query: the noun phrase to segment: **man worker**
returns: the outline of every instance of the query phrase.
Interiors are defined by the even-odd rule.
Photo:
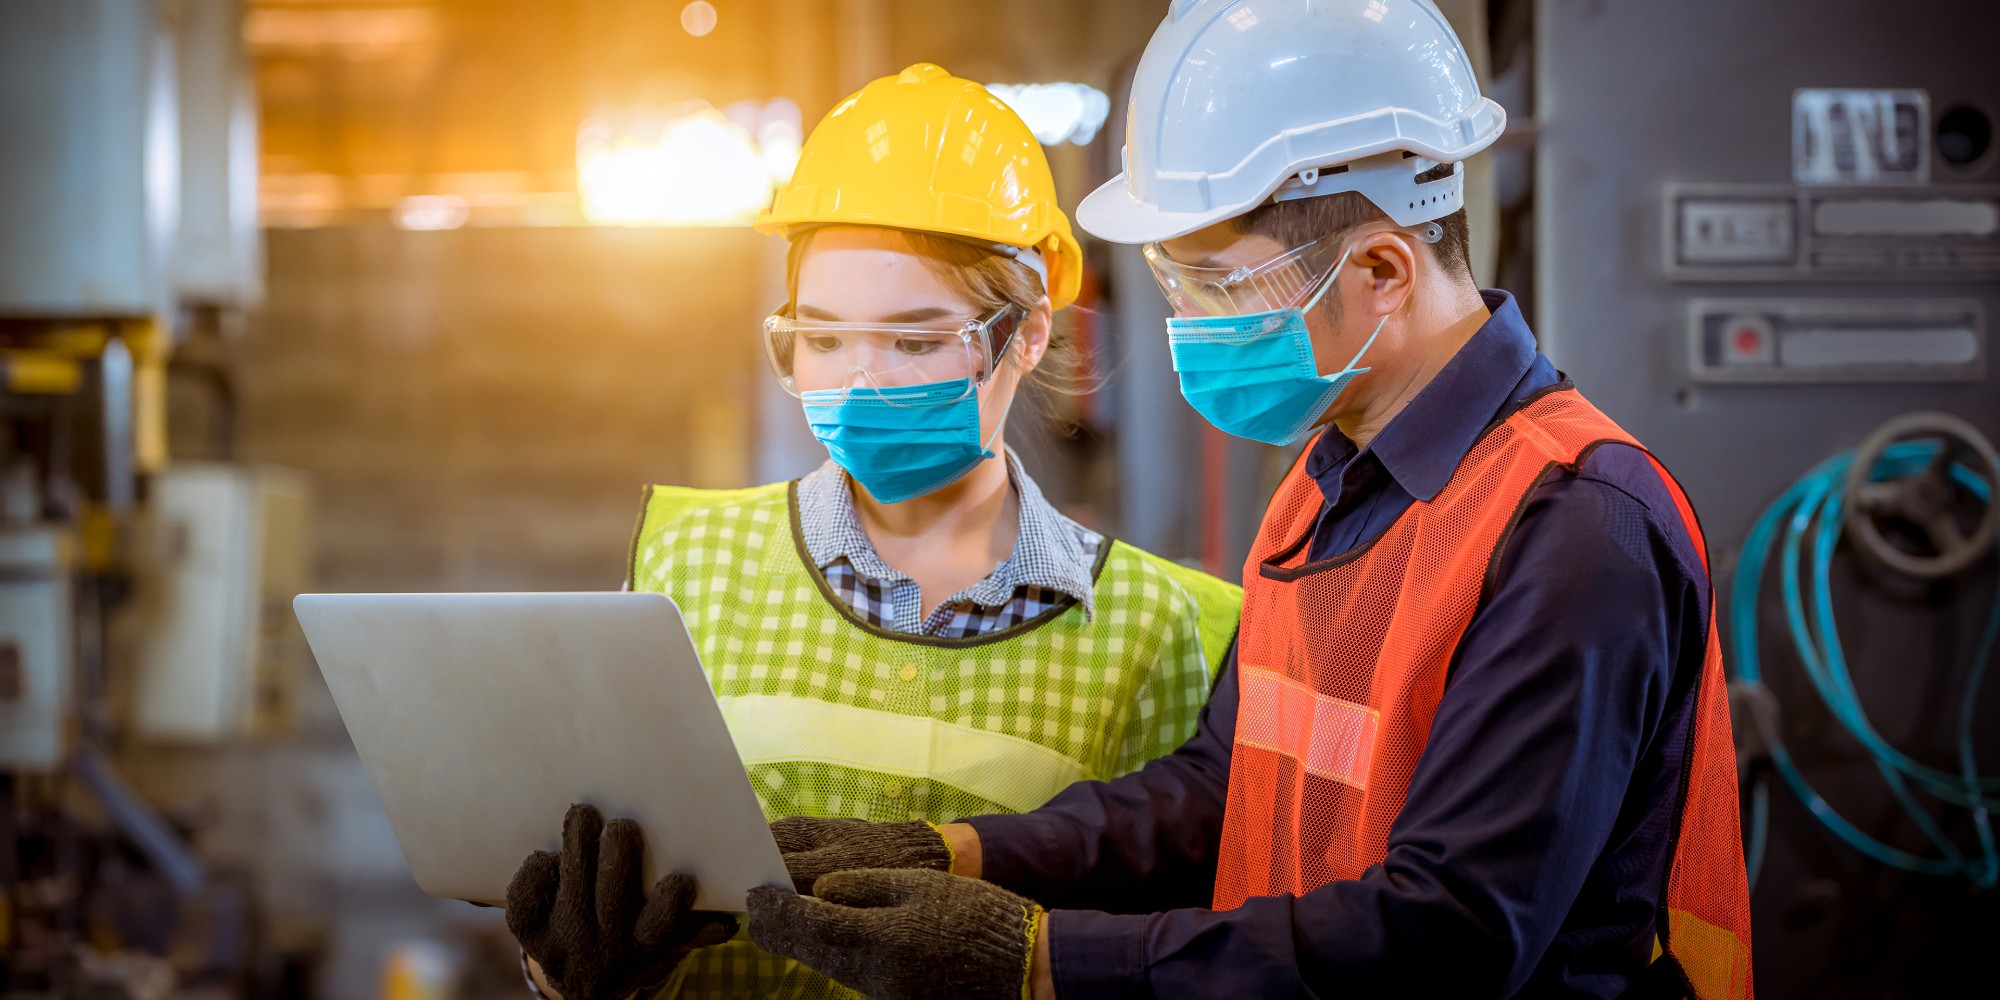
[[[1173,753],[1115,781],[1076,783],[1038,811],[942,825],[791,818],[773,825],[800,893],[752,891],[749,936],[874,998],[1421,997],[1751,997],[1750,933],[1732,746],[1702,533],[1682,491],[1646,450],[1591,404],[1543,357],[1511,296],[1475,288],[1468,265],[1462,162],[1500,136],[1505,112],[1480,95],[1462,46],[1430,0],[1176,0],[1143,54],[1133,83],[1123,173],[1082,202],[1078,221],[1105,240],[1141,244],[1173,308],[1169,343],[1186,399],[1221,430],[1278,445],[1315,436],[1275,491],[1245,567],[1241,627],[1193,738]],[[1606,316],[1603,336],[1631,335]]]

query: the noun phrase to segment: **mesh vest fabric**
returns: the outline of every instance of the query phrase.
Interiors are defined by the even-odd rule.
[[[1532,400],[1477,441],[1435,500],[1416,504],[1378,537],[1352,553],[1308,565],[1304,559],[1323,499],[1316,483],[1296,464],[1276,493],[1245,566],[1246,593],[1237,660],[1240,698],[1214,908],[1232,910],[1250,897],[1303,894],[1333,881],[1355,879],[1385,858],[1388,837],[1423,753],[1455,650],[1472,620],[1517,511],[1554,466],[1576,466],[1597,444],[1637,442],[1572,389],[1562,384]],[[1736,775],[1719,643],[1712,614],[1683,767],[1679,824],[1673,841],[1660,941],[1701,998],[1750,998],[1750,928],[1745,870],[1739,835]],[[1702,533],[1679,485],[1654,461],[1699,552],[1705,553]]]
[[[1237,623],[1241,589],[1109,539],[1100,548],[1091,621],[1072,600],[1020,625],[964,640],[893,633],[865,623],[835,597],[803,553],[794,485],[781,483],[729,492],[658,487],[649,490],[633,544],[629,578],[632,589],[665,592],[680,605],[768,819],[796,815],[944,822],[964,816],[1032,810],[1074,780],[1114,778],[1172,750],[1189,736]],[[853,995],[820,975],[739,940],[693,954],[659,996],[686,998],[765,996],[801,998]]]

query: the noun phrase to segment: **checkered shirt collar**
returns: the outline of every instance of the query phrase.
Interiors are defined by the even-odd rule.
[[[1087,619],[1094,613],[1093,586],[1094,555],[1102,539],[1060,513],[1044,496],[1010,448],[1006,452],[1011,481],[1018,497],[1019,525],[1013,553],[983,580],[956,596],[988,608],[1005,604],[1023,586],[1036,586],[1064,593],[1079,601]],[[884,563],[859,522],[846,472],[830,460],[801,480],[798,487],[801,527],[808,553],[821,570],[843,557],[859,574],[885,584],[897,584],[910,579]]]

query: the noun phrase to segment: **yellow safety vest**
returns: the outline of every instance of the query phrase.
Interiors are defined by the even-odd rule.
[[[1111,539],[1100,545],[1090,621],[1072,599],[1014,627],[960,640],[898,633],[869,624],[833,594],[805,550],[793,483],[737,490],[649,489],[632,548],[629,576],[632,589],[667,593],[679,603],[767,817],[805,815],[944,822],[965,816],[1030,811],[1076,780],[1114,778],[1172,750],[1190,735],[1239,618],[1241,588]],[[739,940],[693,955],[662,995],[689,998],[757,996],[817,997],[850,995],[821,976]]]

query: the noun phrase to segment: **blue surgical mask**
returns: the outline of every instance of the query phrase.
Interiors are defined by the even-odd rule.
[[[1001,425],[982,443],[979,395],[969,379],[884,388],[872,387],[806,391],[799,395],[813,435],[827,448],[832,458],[881,503],[895,503],[925,495],[955,482],[994,454],[989,448]]]
[[[1387,316],[1342,371],[1319,375],[1305,316],[1330,289],[1351,251],[1349,247],[1309,301],[1299,306],[1229,316],[1175,317],[1167,319],[1170,349],[1184,398],[1213,425],[1226,433],[1275,445],[1291,444],[1302,436],[1355,376],[1370,369],[1354,367],[1379,335]]]

